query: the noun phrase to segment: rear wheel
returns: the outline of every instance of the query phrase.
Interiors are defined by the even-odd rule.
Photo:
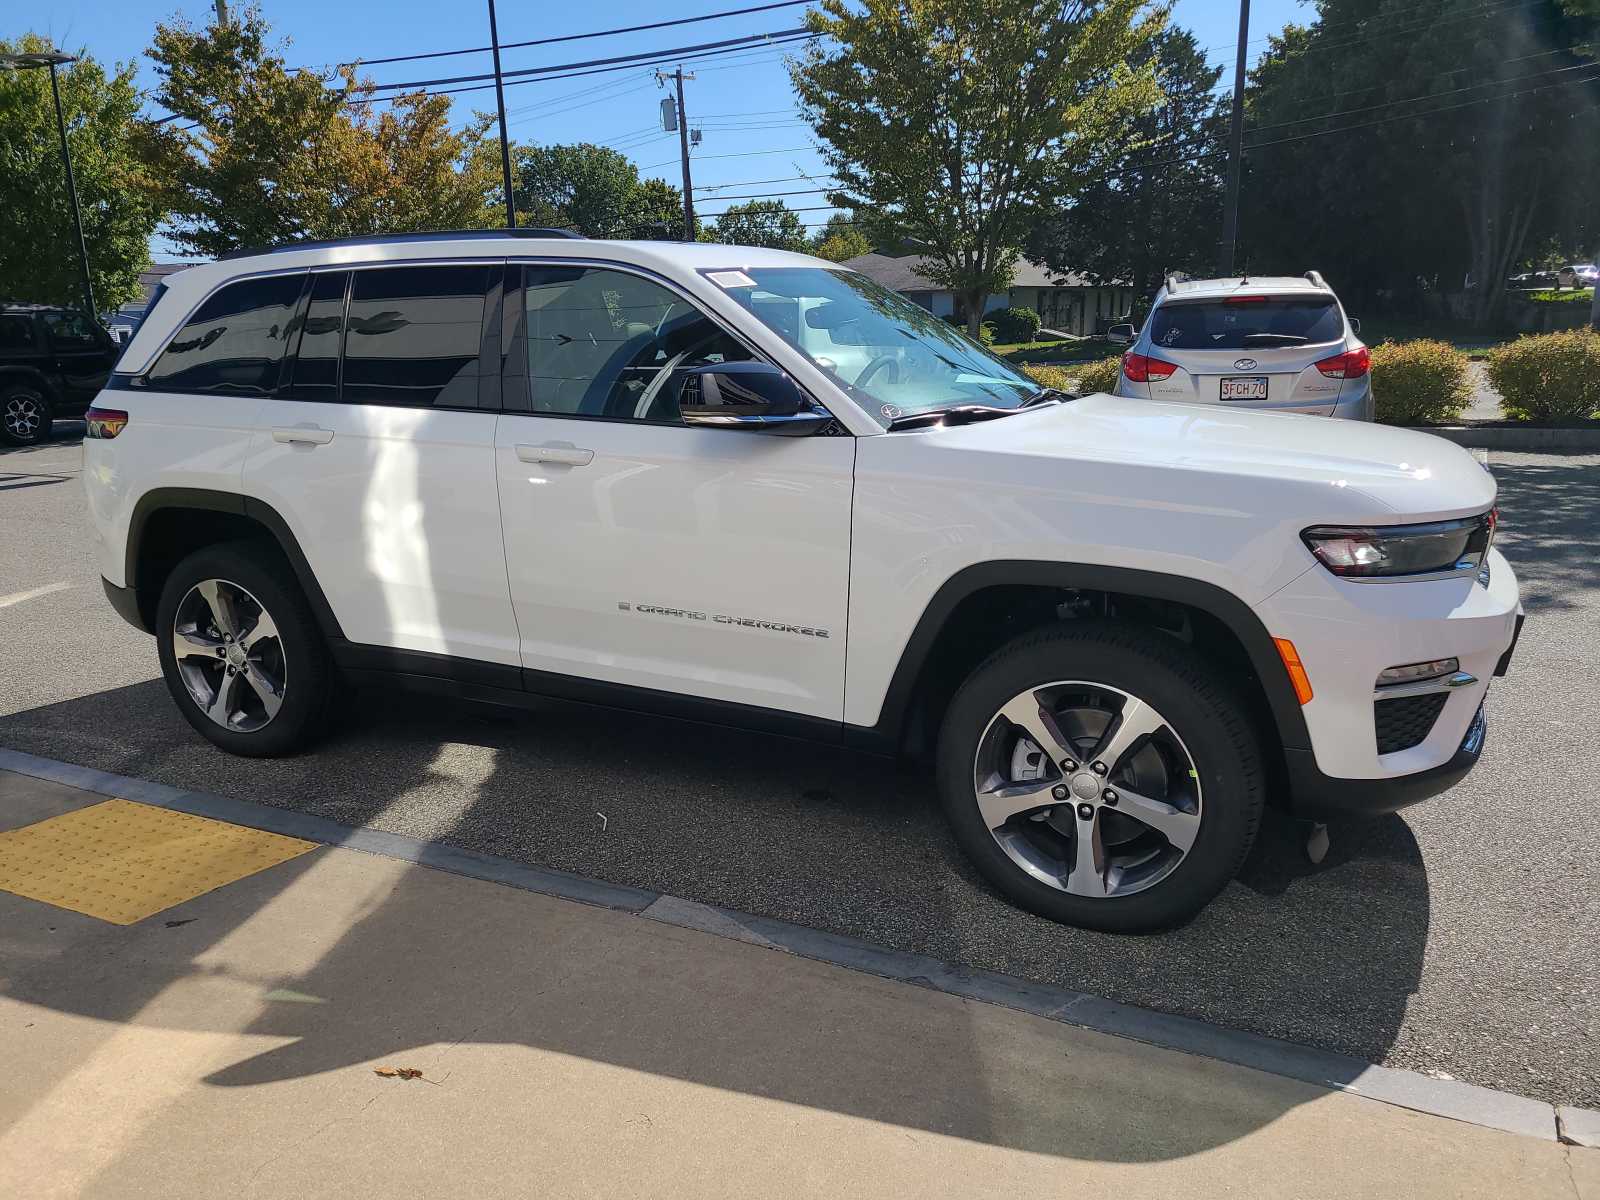
[[[994,655],[967,680],[946,714],[938,755],[938,789],[956,838],[988,881],[1023,908],[1069,924],[1116,932],[1140,932],[1170,926],[1192,917],[1234,876],[1253,842],[1263,806],[1261,755],[1241,701],[1202,660],[1164,634],[1112,623],[1076,623],[1021,638]]]
[[[244,541],[204,548],[183,560],[169,576],[160,599],[157,622],[158,651],[168,689],[191,726],[221,748],[244,756],[272,756],[291,752],[309,743],[324,726],[333,683],[328,654],[310,609],[280,555],[266,547]]]
[[[0,441],[15,445],[32,445],[45,441],[50,435],[52,419],[52,407],[48,399],[40,389],[30,384],[13,385],[0,393]]]

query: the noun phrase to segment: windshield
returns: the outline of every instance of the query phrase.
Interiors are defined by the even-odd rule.
[[[785,341],[830,375],[850,396],[886,428],[896,417],[963,404],[1018,409],[1041,390],[1038,384],[925,309],[856,272],[818,267],[755,268],[708,271],[704,274]]]
[[[1150,340],[1154,346],[1171,349],[1204,349],[1227,350],[1332,342],[1343,337],[1344,325],[1337,305],[1329,298],[1277,298],[1238,296],[1219,301],[1177,303],[1162,305],[1153,313]]]

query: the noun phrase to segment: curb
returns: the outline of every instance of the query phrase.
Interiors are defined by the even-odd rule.
[[[1370,1064],[1347,1056],[1108,1000],[1094,995],[971,968],[769,918],[728,909],[385,832],[353,828],[307,814],[126,777],[0,748],[0,768],[70,787],[425,866],[549,896],[617,910],[678,927],[692,929],[981,1002],[990,1003],[1084,1029],[1235,1064],[1408,1109],[1499,1130],[1578,1145],[1600,1145],[1600,1111],[1563,1107],[1458,1081]]]
[[[1451,426],[1447,427],[1401,427],[1438,436],[1464,447],[1512,451],[1533,451],[1571,453],[1600,453],[1600,427],[1590,428],[1479,426]]]

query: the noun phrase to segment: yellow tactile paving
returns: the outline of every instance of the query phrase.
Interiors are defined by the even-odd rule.
[[[318,844],[121,799],[113,799],[0,834],[0,889],[120,925],[127,925],[316,848]]]

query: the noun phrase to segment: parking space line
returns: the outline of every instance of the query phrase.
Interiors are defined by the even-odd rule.
[[[74,586],[70,581],[61,581],[54,583],[0,597],[0,608],[9,607],[50,594],[68,589]]]

